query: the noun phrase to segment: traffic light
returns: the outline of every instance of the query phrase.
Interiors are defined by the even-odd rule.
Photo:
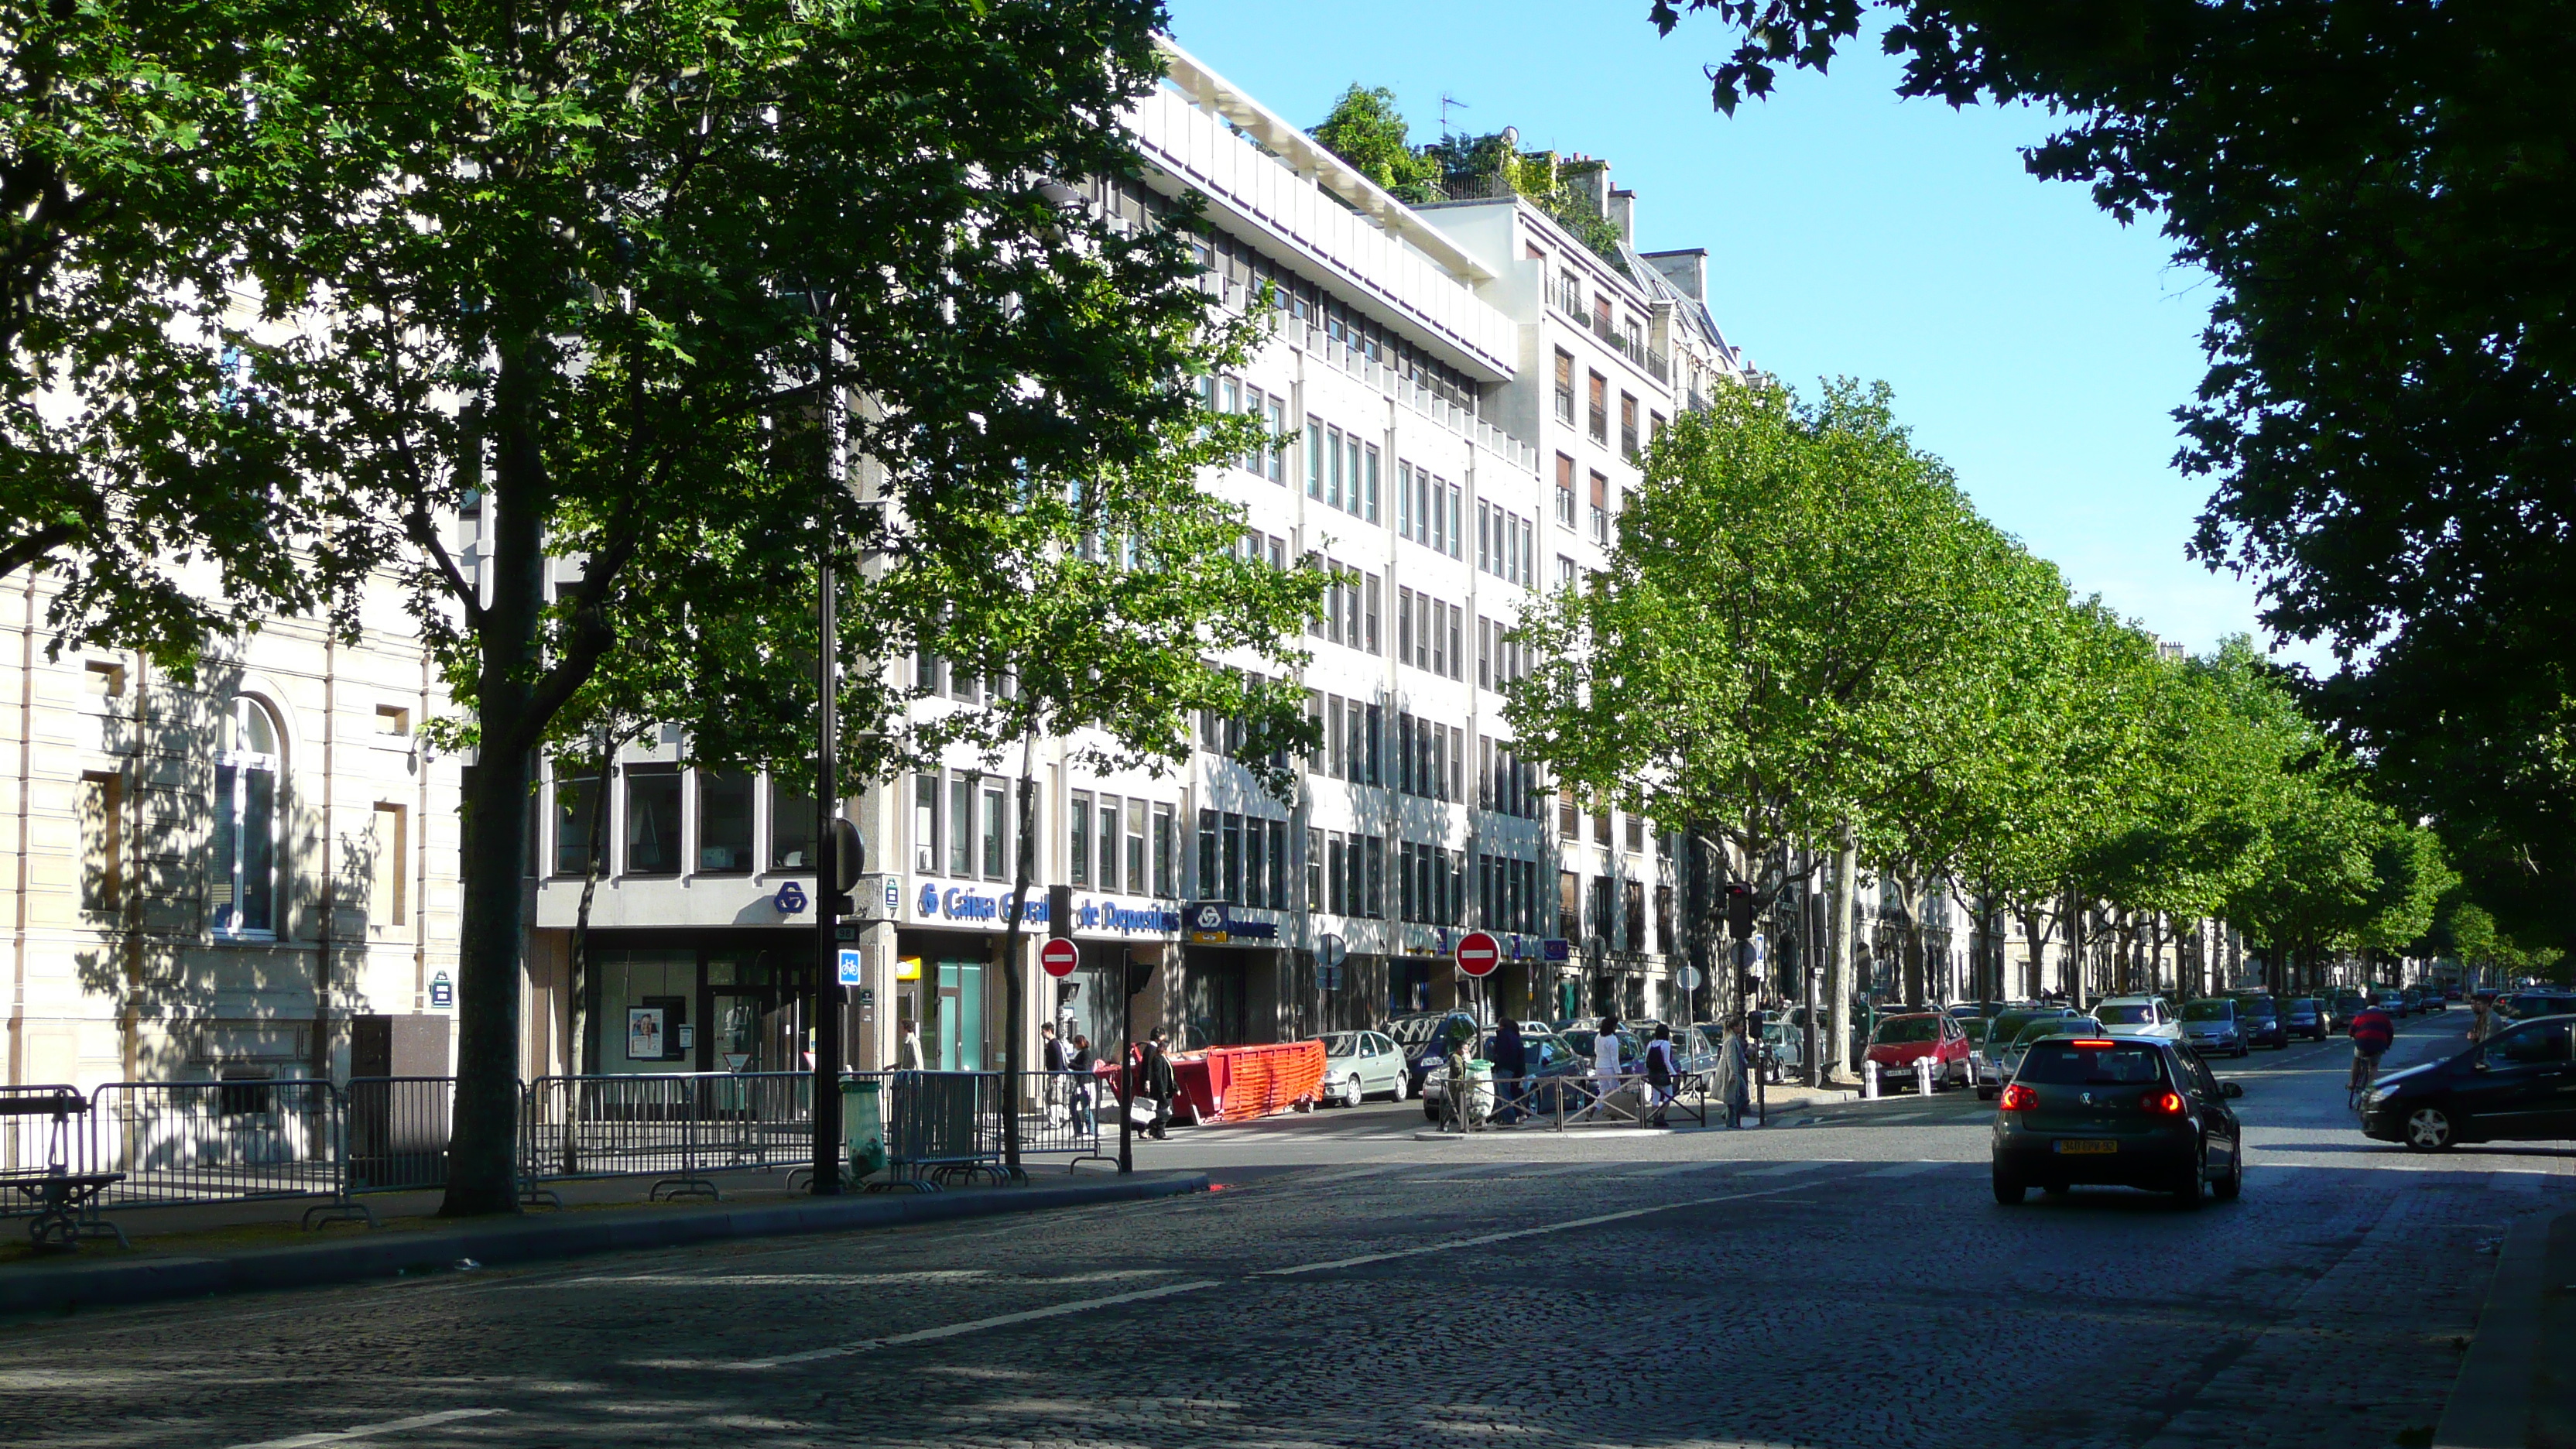
[[[1755,914],[1755,899],[1753,887],[1747,882],[1729,882],[1726,887],[1726,902],[1727,918],[1730,934],[1738,940],[1745,940],[1753,934]]]
[[[831,882],[818,881],[819,909],[825,918],[858,914],[852,891],[864,873],[866,852],[863,838],[853,822],[836,816],[829,822],[834,870]]]
[[[1071,885],[1058,884],[1048,887],[1048,936],[1052,939],[1071,939],[1073,935],[1073,894]]]
[[[1151,982],[1157,963],[1151,960],[1137,960],[1131,952],[1126,967],[1126,983],[1127,995],[1133,996],[1146,990]]]

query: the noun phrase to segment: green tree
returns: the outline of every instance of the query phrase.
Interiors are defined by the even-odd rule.
[[[282,467],[277,421],[246,373],[253,342],[234,325],[226,283],[251,231],[265,223],[296,143],[274,108],[301,80],[289,54],[289,11],[244,0],[175,7],[110,1],[0,0],[0,575],[32,567],[50,574],[53,648],[96,638],[187,672],[207,632],[314,605],[316,594],[293,553],[303,523],[299,481]],[[186,577],[194,563],[213,565],[217,587],[211,596]]]
[[[1410,145],[1408,124],[1398,109],[1394,92],[1384,87],[1365,89],[1354,82],[1336,103],[1327,119],[1312,129],[1314,139],[1401,201],[1415,205],[1444,198],[1439,186],[1442,177],[1438,162]]]
[[[2183,409],[2183,465],[2217,481],[2194,551],[2262,580],[2267,625],[2288,637],[2330,641],[2339,662],[2318,707],[2411,815],[2434,818],[2481,894],[2518,929],[2576,944],[2576,591],[2565,540],[2576,514],[2566,458],[2576,445],[2576,335],[2567,269],[2572,114],[2552,98],[2576,53],[2562,6],[2523,0],[2479,6],[2124,0],[2072,7],[2047,0],[1656,0],[1651,17],[1668,34],[1686,11],[1710,12],[1739,42],[1710,75],[1720,110],[1769,92],[1784,67],[1823,68],[1874,11],[1887,18],[1884,47],[1908,58],[1899,92],[1963,105],[1982,98],[2044,105],[2068,124],[2026,156],[2034,175],[2090,184],[2097,202],[2122,222],[2156,213],[2179,258],[2215,279],[2205,380]]]
[[[693,0],[643,11],[583,0],[542,13],[401,5],[321,16],[298,49],[316,100],[277,121],[305,140],[297,191],[256,260],[265,306],[298,330],[272,361],[331,509],[323,561],[343,586],[369,568],[402,576],[479,754],[467,786],[458,1092],[447,1214],[512,1210],[517,974],[530,759],[612,655],[721,699],[774,697],[811,676],[812,567],[827,537],[849,588],[841,649],[848,669],[913,651],[950,601],[918,581],[977,576],[984,530],[960,522],[1009,514],[1055,478],[1119,483],[1199,411],[1185,380],[1211,342],[1182,207],[1163,225],[1130,230],[1081,199],[1083,184],[1141,185],[1141,162],[1117,116],[1160,75],[1151,1]],[[898,749],[867,728],[895,704],[855,698],[846,759],[864,776]],[[753,752],[761,727],[727,728],[703,711],[691,718],[713,760]],[[440,524],[447,510],[470,506],[481,532],[470,569]],[[549,557],[579,565],[576,585],[548,588]],[[842,459],[866,459],[856,490],[838,485]]]

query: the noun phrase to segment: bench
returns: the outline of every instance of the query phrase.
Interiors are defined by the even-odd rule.
[[[91,1106],[78,1090],[65,1086],[0,1088],[0,1118],[46,1117],[51,1120],[46,1168],[0,1170],[0,1195],[13,1194],[31,1211],[30,1236],[38,1252],[75,1252],[82,1237],[114,1237],[121,1246],[131,1247],[122,1229],[98,1216],[99,1198],[108,1187],[123,1179],[124,1173],[74,1169],[71,1162],[71,1119],[88,1115]]]

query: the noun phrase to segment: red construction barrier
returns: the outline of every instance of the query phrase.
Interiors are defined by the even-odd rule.
[[[1276,1044],[1210,1048],[1205,1053],[1173,1059],[1176,1087],[1175,1116],[1202,1123],[1246,1121],[1314,1103],[1320,1098],[1325,1067],[1325,1046],[1320,1040]]]

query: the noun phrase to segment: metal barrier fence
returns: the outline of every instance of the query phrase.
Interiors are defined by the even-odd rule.
[[[1442,1131],[1483,1131],[1514,1128],[1534,1128],[1561,1131],[1588,1126],[1707,1125],[1709,1075],[1687,1071],[1676,1074],[1669,1091],[1660,1094],[1644,1074],[1625,1074],[1607,1082],[1593,1074],[1566,1074],[1471,1080],[1463,1092],[1444,1085],[1438,1118]]]
[[[102,1195],[105,1206],[153,1206],[336,1194],[340,1183],[346,1121],[339,1092],[325,1079],[272,1079],[251,1081],[110,1083],[90,1094],[93,1160],[97,1170],[125,1174]]]
[[[31,1084],[0,1087],[0,1172],[42,1171],[58,1167],[76,1171],[87,1167],[89,1159],[88,1102],[76,1088],[66,1084]],[[10,1215],[0,1204],[0,1216]]]
[[[811,1163],[813,1152],[812,1075],[796,1072],[544,1077],[527,1086],[522,1111],[522,1176],[529,1182],[635,1175],[657,1176],[649,1198],[720,1195],[705,1173],[718,1170],[788,1168]]]
[[[1023,1074],[1029,1090],[1012,1095],[1023,1105],[1020,1127],[1020,1150],[1023,1155],[1072,1154],[1068,1166],[1086,1160],[1114,1162],[1116,1158],[1102,1154],[1103,1132],[1114,1138],[1117,1130],[1116,1115],[1120,1108],[1113,1077],[1091,1072],[1039,1072]]]
[[[897,1187],[928,1191],[952,1181],[986,1175],[1002,1179],[1000,1113],[1014,1109],[1007,1096],[1005,1074],[997,1072],[909,1071],[890,1074],[886,1121],[888,1158],[887,1180],[868,1184],[870,1191]]]

